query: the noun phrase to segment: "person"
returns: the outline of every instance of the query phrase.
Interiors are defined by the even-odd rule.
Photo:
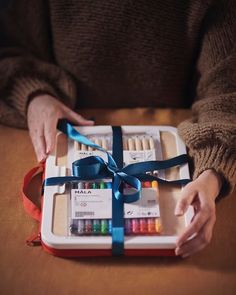
[[[182,1],[167,0],[163,1],[128,1],[102,0],[98,1],[32,0],[15,0],[1,15],[1,27],[7,37],[1,42],[0,59],[0,85],[1,105],[0,118],[1,122],[13,126],[28,127],[38,161],[44,160],[54,147],[57,120],[64,117],[79,125],[92,125],[93,122],[82,117],[74,109],[94,107],[188,107],[192,104],[192,117],[178,126],[179,133],[189,149],[189,154],[194,163],[193,181],[184,187],[181,197],[175,208],[175,214],[182,216],[191,203],[195,209],[195,214],[191,223],[178,238],[176,245],[176,254],[186,257],[201,250],[210,242],[216,218],[215,213],[215,201],[230,193],[235,183],[236,143],[235,138],[236,132],[236,4],[234,0]]]

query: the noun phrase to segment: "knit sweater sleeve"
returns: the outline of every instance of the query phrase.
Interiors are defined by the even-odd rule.
[[[202,41],[200,52],[196,67],[199,78],[197,88],[197,97],[192,109],[192,118],[181,123],[178,127],[179,132],[189,149],[189,154],[193,159],[195,171],[193,177],[194,179],[206,169],[213,169],[221,175],[224,180],[222,190],[219,197],[225,196],[231,192],[236,182],[236,6],[235,1],[225,1],[215,1],[214,6],[211,7],[204,23],[204,34]]]
[[[12,1],[12,5],[0,14],[0,30],[4,38],[1,38],[0,55],[0,100],[2,101],[0,111],[0,123],[12,126],[21,127],[26,127],[26,120],[27,106],[29,99],[33,97],[37,94],[49,94],[61,100],[70,107],[74,107],[76,96],[76,89],[74,81],[70,74],[55,64],[52,49],[52,37],[50,33],[50,22],[49,11],[45,1],[37,0],[25,0],[19,1]]]

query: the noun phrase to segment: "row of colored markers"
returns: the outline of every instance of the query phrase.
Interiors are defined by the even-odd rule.
[[[71,234],[78,235],[110,235],[112,232],[112,219],[73,219],[70,225],[70,230]],[[156,218],[152,218],[125,218],[124,223],[124,229],[126,235],[151,235],[160,234],[161,230],[161,225],[160,218],[154,217]],[[102,182],[85,182],[73,183],[72,188],[75,189],[106,189],[112,188],[112,182],[106,182],[100,181]],[[143,188],[148,188],[152,187],[153,188],[158,189],[158,184],[156,180],[151,182],[143,182],[142,185]]]

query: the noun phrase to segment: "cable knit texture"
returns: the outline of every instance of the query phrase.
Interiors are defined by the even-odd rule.
[[[95,107],[186,107],[193,104],[192,118],[179,125],[179,132],[189,149],[189,153],[195,164],[194,179],[204,170],[211,168],[220,173],[225,180],[222,195],[228,194],[236,181],[236,16],[236,2],[232,0],[185,0],[181,1],[171,0],[152,1],[140,0],[127,0],[123,1],[107,0],[92,1],[84,0],[14,0],[9,8],[0,14],[0,29],[5,36],[1,38],[0,61],[0,122],[13,126],[26,127],[27,102],[36,95],[46,93],[53,95],[71,107],[86,108]]]

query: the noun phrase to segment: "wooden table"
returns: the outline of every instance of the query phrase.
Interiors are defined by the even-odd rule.
[[[235,223],[236,201],[236,191],[217,205],[217,221],[211,244],[201,252],[187,259],[158,257],[125,257],[65,259],[52,256],[46,253],[39,247],[28,247],[25,243],[25,239],[37,230],[37,224],[25,214],[19,194],[21,184],[23,176],[36,162],[32,146],[27,131],[0,126],[0,152],[2,156],[0,168],[1,183],[0,190],[0,206],[1,210],[0,219],[0,294],[67,294],[114,294],[226,294],[236,294],[236,227]],[[94,116],[97,124],[136,124],[171,125],[175,126],[191,114],[186,110],[168,110],[136,109],[126,110],[90,110],[81,112],[88,117]]]

